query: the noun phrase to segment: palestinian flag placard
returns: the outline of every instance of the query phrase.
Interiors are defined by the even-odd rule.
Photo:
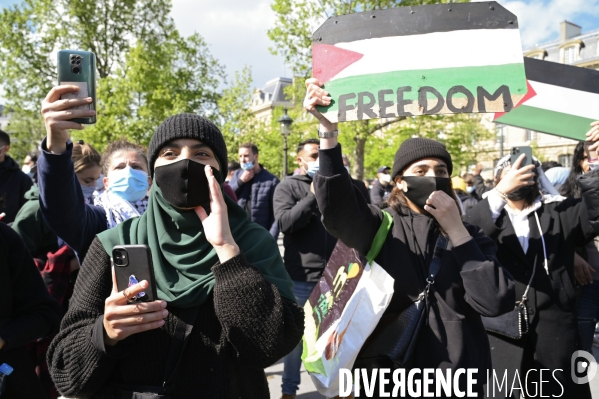
[[[314,33],[312,52],[313,76],[321,81],[333,98],[332,105],[318,109],[332,122],[415,115],[508,111],[523,98],[527,90],[517,17],[495,2],[475,3],[443,4],[388,9],[331,17]]]
[[[495,122],[578,140],[586,140],[586,133],[590,128],[590,123],[599,119],[599,71],[530,58],[525,58],[525,67],[527,80],[529,88],[527,95],[508,113],[496,113],[494,118]]]

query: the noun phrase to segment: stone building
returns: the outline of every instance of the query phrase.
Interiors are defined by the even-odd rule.
[[[263,89],[255,89],[253,94],[252,101],[250,108],[251,112],[255,115],[258,120],[265,123],[269,123],[275,108],[281,106],[292,107],[293,105],[292,101],[285,96],[284,89],[292,84],[292,79],[290,78],[278,77],[267,82]]]

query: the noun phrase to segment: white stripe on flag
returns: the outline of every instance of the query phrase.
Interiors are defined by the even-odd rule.
[[[523,62],[520,34],[518,29],[482,29],[478,30],[462,30],[446,32],[438,32],[420,35],[398,36],[360,40],[351,42],[337,43],[337,47],[361,53],[364,57],[337,74],[333,79],[337,79],[352,76],[379,73],[402,70],[426,70],[430,69],[511,64]]]
[[[593,93],[571,89],[560,86],[552,85],[528,80],[537,95],[526,101],[523,105],[564,113],[586,118],[595,119],[599,119],[599,93]]]

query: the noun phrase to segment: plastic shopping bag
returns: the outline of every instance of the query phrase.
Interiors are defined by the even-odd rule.
[[[328,397],[333,397],[339,394],[339,369],[344,368],[351,369],[362,346],[376,326],[390,302],[393,292],[394,279],[379,265],[373,260],[378,254],[391,227],[392,219],[390,214],[384,212],[383,222],[375,238],[371,249],[366,258],[362,256],[355,250],[338,241],[322,276],[305,305],[305,329],[302,359],[319,393]]]

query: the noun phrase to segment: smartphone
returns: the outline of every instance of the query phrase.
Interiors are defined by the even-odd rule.
[[[117,290],[121,291],[143,280],[148,281],[149,285],[148,289],[132,298],[132,302],[150,302],[157,299],[156,289],[152,261],[151,251],[149,247],[145,245],[119,245],[113,247],[112,256],[117,286]]]
[[[75,109],[83,109],[96,110],[96,79],[95,75],[96,65],[96,58],[94,53],[86,51],[70,50],[60,50],[58,53],[58,85],[74,85],[79,87],[79,91],[63,94],[60,99],[85,98],[92,97],[92,103],[74,108]],[[92,124],[96,123],[96,115],[84,118],[75,118],[71,121],[84,124]]]
[[[520,146],[518,147],[513,147],[511,150],[511,165],[513,165],[520,156],[520,155],[525,153],[526,157],[522,162],[520,166],[521,167],[527,166],[532,164],[532,148],[529,146]]]
[[[589,151],[589,147],[595,143],[587,140],[584,144],[584,151],[585,151],[587,155],[587,159],[588,163],[596,163],[599,161],[599,157],[597,153],[597,151]]]

